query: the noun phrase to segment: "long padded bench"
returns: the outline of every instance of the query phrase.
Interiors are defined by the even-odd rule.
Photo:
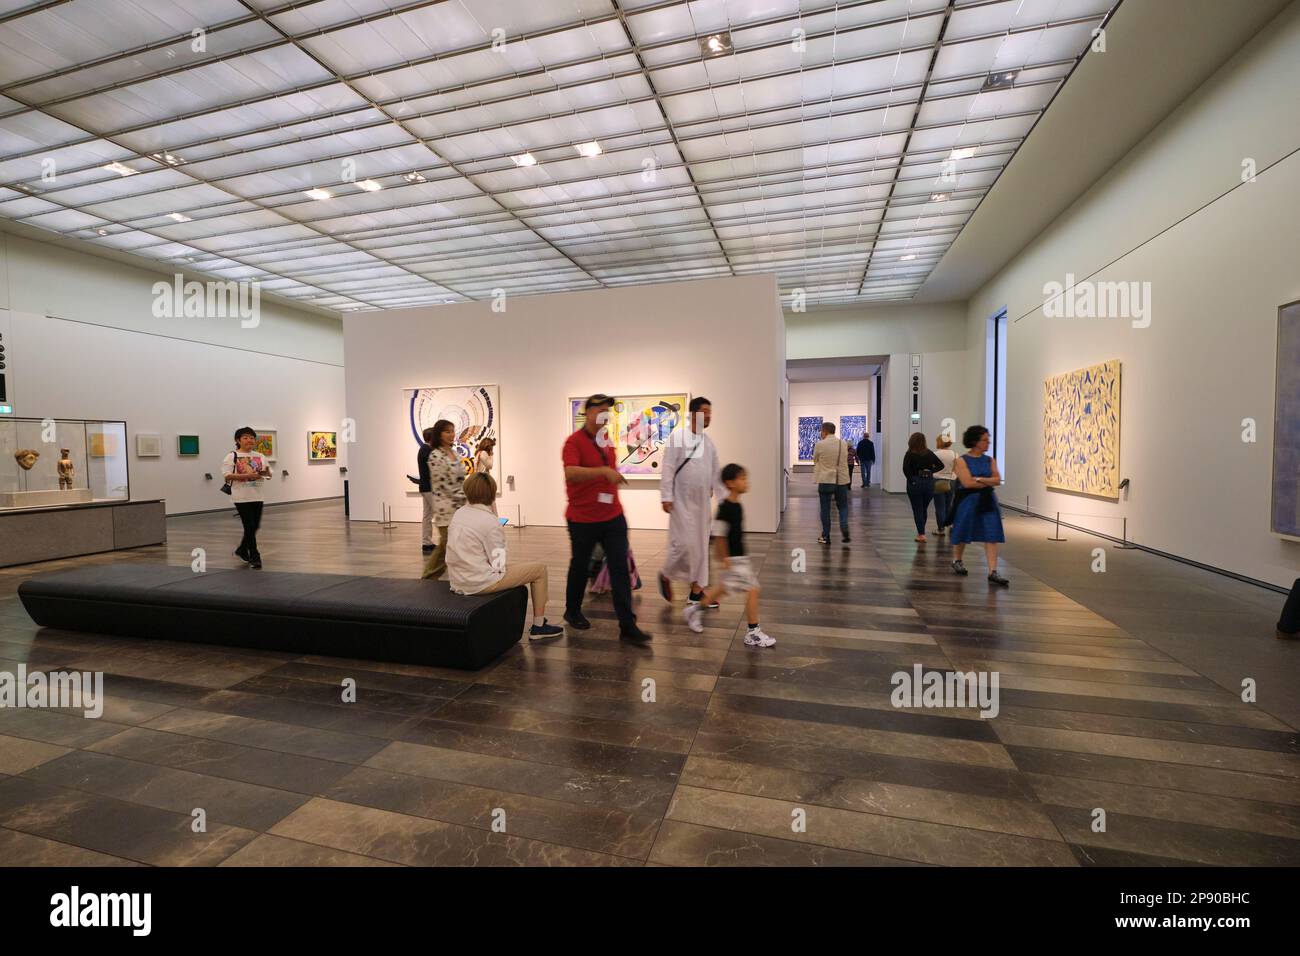
[[[496,659],[521,638],[527,605],[527,589],[520,587],[493,594],[466,596],[453,593],[446,582],[321,574],[234,570],[193,571],[187,566],[123,563],[39,576],[20,583],[18,593],[27,612],[37,624],[60,629],[467,669],[479,669]]]

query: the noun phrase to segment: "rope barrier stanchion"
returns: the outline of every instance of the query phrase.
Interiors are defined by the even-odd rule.
[[[391,507],[385,502],[381,502],[381,519],[377,526],[383,530],[389,530],[396,527],[396,523],[391,520]]]
[[[1121,543],[1114,547],[1119,550],[1130,550],[1137,549],[1136,545],[1129,542],[1127,535],[1127,517],[1123,517],[1123,521]]]
[[[1046,540],[1053,541],[1067,541],[1068,539],[1063,538],[1060,534],[1060,511],[1056,512],[1055,525],[1055,536],[1050,537]]]

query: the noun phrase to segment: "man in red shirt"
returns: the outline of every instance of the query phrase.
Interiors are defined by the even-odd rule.
[[[614,443],[604,425],[615,399],[601,393],[588,398],[584,404],[585,424],[565,441],[562,453],[568,502],[565,515],[571,540],[571,559],[567,576],[565,621],[576,630],[590,629],[590,622],[581,611],[593,549],[600,542],[606,556],[615,610],[620,624],[620,638],[642,644],[652,637],[639,628],[632,608],[631,585],[628,567],[628,529],[618,496],[618,487],[627,481],[617,470]]]

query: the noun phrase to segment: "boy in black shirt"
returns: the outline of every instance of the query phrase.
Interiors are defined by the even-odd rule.
[[[770,647],[777,642],[760,628],[758,608],[760,589],[756,575],[745,552],[743,537],[743,509],[739,499],[748,489],[748,474],[739,464],[728,464],[721,470],[721,480],[730,493],[719,505],[712,532],[718,560],[722,567],[720,583],[706,590],[703,599],[697,604],[688,605],[684,613],[687,624],[693,632],[702,633],[705,607],[713,604],[726,592],[743,592],[747,594],[746,605],[748,629],[744,642],[747,646]]]

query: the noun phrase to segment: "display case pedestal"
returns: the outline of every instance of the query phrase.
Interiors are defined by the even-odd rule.
[[[67,490],[49,490],[10,492],[0,492],[0,508],[33,508],[88,503],[93,500],[91,488]]]
[[[0,510],[0,568],[10,566],[165,543],[166,539],[166,519],[165,502],[161,500],[128,501],[124,500],[101,500],[88,503],[5,510]]]

